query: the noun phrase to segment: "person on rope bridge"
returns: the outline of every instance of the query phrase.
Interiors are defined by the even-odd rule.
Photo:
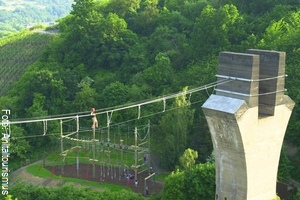
[[[98,128],[98,121],[97,120],[95,108],[93,108],[91,109],[92,123],[92,127],[91,128],[93,129]]]

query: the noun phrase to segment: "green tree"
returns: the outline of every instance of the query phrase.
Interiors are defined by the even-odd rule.
[[[93,84],[93,88],[95,88],[98,94],[100,94],[106,86],[118,79],[118,75],[116,73],[105,70],[99,69],[97,73],[95,75],[94,73],[93,80],[94,80]]]
[[[84,64],[89,69],[94,67],[95,60],[98,55],[98,50],[99,46],[103,43],[103,31],[105,31],[104,24],[105,19],[101,13],[97,9],[93,0],[77,0],[73,6],[73,10],[71,13],[71,15],[61,20],[59,24],[59,27],[62,33],[61,37],[62,37],[58,56],[65,66],[72,69],[80,64]]]
[[[125,58],[128,54],[131,49],[135,46],[138,41],[137,35],[127,28],[127,24],[125,20],[121,18],[116,14],[110,13],[106,18],[101,26],[101,32],[100,36],[102,37],[103,42],[100,46],[98,52],[99,54],[96,60],[96,66],[100,66],[105,69],[110,70],[119,70],[123,63]]]
[[[194,19],[192,20],[188,18],[185,17],[181,12],[177,11],[170,12],[169,10],[162,10],[160,14],[157,19],[157,24],[158,24],[156,29],[157,29],[161,27],[168,27],[170,31],[171,31],[175,32],[172,34],[177,34],[174,36],[180,35],[178,34],[182,35],[181,37],[189,38],[191,33],[193,29]],[[170,37],[169,33],[166,37]],[[164,38],[164,36],[161,37]],[[174,43],[174,38],[173,41]]]
[[[102,107],[107,106],[105,107],[110,107],[124,104],[128,101],[129,97],[129,90],[128,86],[127,86],[122,83],[118,81],[116,81],[106,86],[102,92],[101,97],[101,102],[103,102]]]
[[[18,114],[17,116],[17,113],[15,113],[16,109],[16,106],[17,96],[11,96],[5,95],[7,96],[1,96],[0,99],[0,105],[2,108],[0,109],[4,108],[8,108],[14,111],[15,112],[11,113],[13,118],[17,118]]]
[[[198,157],[198,152],[193,150],[189,148],[187,149],[186,149],[181,157],[179,158],[180,166],[182,169],[187,170],[191,168],[195,165],[196,161],[196,160]]]
[[[150,22],[156,19],[157,16],[158,18],[159,13],[158,4],[158,0],[145,0],[143,3],[143,11],[141,13],[143,17],[144,15],[144,20],[145,18],[146,22]]]
[[[287,182],[291,177],[291,171],[293,168],[289,159],[287,155],[285,147],[284,149],[283,147],[281,152],[280,159],[280,160],[278,168],[278,175],[277,177],[278,181],[283,182]]]
[[[137,81],[133,82],[138,85],[143,84],[147,84],[152,87],[151,88],[152,92],[150,92],[154,95],[158,95],[162,93],[169,93],[168,89],[170,88],[170,83],[174,81],[175,77],[175,73],[170,61],[169,57],[164,53],[159,52],[156,56],[155,59],[156,63],[152,66],[144,70],[141,74],[137,74],[137,75],[141,75],[141,77],[134,77],[134,79],[137,78],[141,78],[142,80]]]
[[[181,7],[181,14],[191,21],[194,22],[196,21],[196,18],[200,16],[202,10],[208,5],[207,1],[198,1],[194,2],[184,2],[186,3],[182,6]]]
[[[162,192],[162,200],[169,199],[183,199],[181,200],[188,199],[215,199],[215,165],[212,163],[205,163],[203,164],[198,164],[188,170],[184,171],[178,171],[174,172],[166,178],[164,188]]]
[[[150,35],[157,25],[156,20],[158,18],[159,14],[158,4],[158,0],[145,0],[141,2],[141,7],[139,11],[135,16],[128,20],[129,22],[129,27],[135,32],[141,35]]]
[[[127,15],[129,14],[136,13],[137,11],[140,7],[140,0],[124,0],[126,1],[111,0],[109,6],[108,5],[109,12],[113,12],[117,14],[119,16],[123,18]]]
[[[201,106],[213,92],[215,88],[208,88],[200,92],[194,93],[189,97],[191,102],[199,102],[191,105],[191,108],[195,110],[194,119],[189,131],[188,138],[188,147],[201,153],[198,158],[198,161],[205,162],[208,155],[209,156],[213,148],[209,130],[205,117],[202,111]],[[217,72],[218,61],[217,57],[212,57],[207,61],[201,61],[193,63],[186,67],[187,69],[182,71],[179,75],[179,81],[178,85],[183,85],[185,84],[192,88],[205,85],[208,83],[215,82],[214,77]]]
[[[94,0],[74,0],[74,4],[72,4],[72,9],[71,14],[79,17],[83,17],[87,15],[86,14],[90,12],[90,10],[92,10],[95,5]]]
[[[274,49],[275,50],[285,51],[289,56],[288,62],[293,63],[298,63],[298,59],[300,54],[299,51],[298,46],[299,48],[300,43],[298,39],[300,36],[300,29],[299,31],[300,25],[300,11],[289,13],[288,14],[279,20],[278,21],[274,21],[268,26],[262,39],[260,42],[260,48]]]
[[[27,135],[24,129],[20,127],[16,126],[12,126],[11,130],[13,134],[12,134],[13,136],[11,140],[10,153],[11,151],[11,158],[14,158],[15,156],[22,159],[26,159],[27,157],[27,152],[29,152],[31,151],[29,143],[25,138],[26,137],[23,137]]]
[[[97,102],[98,96],[99,96],[95,89],[91,87],[89,83],[82,83],[82,84],[78,86],[81,88],[79,92],[77,92],[75,98],[74,103],[74,107],[75,105],[77,109],[75,110],[80,111],[86,111],[93,107],[97,108],[99,106]]]
[[[44,95],[40,93],[34,93],[33,96],[33,102],[32,106],[27,109],[26,110],[27,116],[31,118],[39,118],[44,117],[48,115],[48,112],[44,109],[45,103],[46,102],[45,99],[46,99]],[[44,133],[45,128],[43,123],[42,122],[38,122],[36,123],[30,123],[26,124],[26,132],[30,134],[28,135],[43,135]],[[44,138],[41,138],[37,136],[33,138],[31,138],[30,143],[31,147],[35,148],[37,147],[41,147],[49,142],[49,141],[44,140]],[[51,130],[50,127],[49,130]]]
[[[237,8],[233,5],[226,5],[222,7],[218,10],[209,5],[202,10],[200,17],[196,21],[192,34],[192,38],[191,42],[192,50],[191,54],[193,54],[195,59],[197,57],[203,58],[212,56],[218,53],[223,50],[229,50],[233,48],[232,44],[233,45],[238,45],[244,37],[246,37],[242,24],[242,19],[239,15]]]
[[[43,109],[45,105],[45,99],[46,99],[44,95],[40,93],[34,93],[33,96],[33,103],[31,107],[27,109],[26,108],[27,116],[36,117],[48,116],[48,112],[44,110]]]
[[[187,100],[184,92],[188,88],[184,88],[182,95],[177,97],[175,101],[173,106],[173,110],[165,114],[162,118],[159,123],[160,128],[160,132],[156,139],[155,138],[156,142],[159,142],[161,151],[160,154],[162,156],[161,163],[165,168],[170,170],[175,168],[175,166],[179,164],[179,158],[183,153],[186,148],[189,129],[193,121],[194,114],[194,110],[190,109],[189,104]]]
[[[174,199],[181,200],[186,200],[185,195],[183,191],[184,189],[184,172],[176,171],[177,172],[172,172],[165,180],[164,186],[161,199],[164,200]]]
[[[159,26],[155,29],[154,33],[149,36],[149,42],[148,49],[150,53],[150,58],[151,60],[155,58],[156,60],[159,59],[160,54],[163,54],[169,58],[172,66],[177,70],[182,69],[186,66],[187,60],[185,56],[188,48],[187,49],[188,44],[187,40],[184,34],[179,33],[176,28],[172,27],[172,28],[167,27],[169,26]],[[174,19],[177,23],[179,23],[183,21],[181,20],[178,21]],[[171,27],[172,25],[167,24]],[[172,23],[174,22],[169,22]],[[159,44],[161,45],[156,45]]]
[[[164,0],[165,4],[164,6],[171,11],[179,11],[181,6],[185,3],[186,0],[165,0],[165,2]]]
[[[64,55],[61,59],[67,67],[72,69],[76,66],[83,64],[90,73],[90,76],[101,68],[109,70],[114,70],[119,69],[129,51],[137,42],[137,35],[131,31],[127,29],[127,24],[125,20],[114,13],[109,13],[105,16],[95,8],[89,10],[85,10],[85,16],[79,16],[75,15],[65,19],[61,22],[63,42],[62,40],[60,53]]]
[[[249,24],[249,28],[248,32],[259,36],[261,37],[265,32],[268,26],[274,22],[276,22],[280,20],[286,16],[290,13],[294,12],[294,10],[292,6],[282,5],[283,4],[278,4],[274,7],[271,8],[273,9],[269,12],[265,12],[261,14],[263,15],[245,15],[245,20],[247,20],[247,24]],[[239,9],[241,12],[243,11]]]
[[[133,192],[128,190],[110,191],[104,191],[99,193],[99,191],[92,190],[88,188],[78,188],[71,184],[65,184],[61,187],[55,187],[51,188],[43,187],[39,187],[21,182],[19,182],[10,188],[10,195],[19,199],[25,200],[40,199],[56,200],[75,199],[86,199],[101,200],[106,199],[111,200],[115,199],[134,200],[142,200],[145,198],[139,194]]]
[[[262,16],[266,13],[271,13],[275,6],[280,4],[283,5],[289,4],[290,5],[295,5],[296,1],[292,0],[253,0],[247,1],[243,0],[238,2],[235,2],[235,0],[231,0],[229,1],[234,1],[235,4],[240,10],[249,15],[252,15],[258,17],[258,16]]]
[[[9,96],[13,96],[17,95],[16,102],[16,107],[19,117],[25,117],[28,109],[32,106],[32,111],[34,110],[33,105],[36,100],[36,106],[48,112],[47,114],[55,114],[60,113],[65,105],[66,93],[66,88],[63,81],[59,76],[59,73],[56,71],[38,69],[38,65],[33,65],[24,73],[19,82],[15,85],[14,89],[10,92]]]
[[[184,192],[186,196],[186,199],[196,200],[199,199],[214,199],[215,197],[215,191],[216,187],[215,182],[215,165],[214,163],[206,162],[206,163],[197,165],[193,168],[185,172],[184,188]]]
[[[148,54],[147,51],[146,44],[145,44],[137,39],[135,44],[131,46],[125,54],[124,57],[123,61],[119,70],[120,74],[118,75],[121,77],[121,81],[126,84],[128,84],[132,83],[132,77],[139,72],[140,72],[146,69],[149,64],[149,59],[147,58]]]
[[[298,189],[295,196],[294,195],[294,200],[300,199],[300,190]]]

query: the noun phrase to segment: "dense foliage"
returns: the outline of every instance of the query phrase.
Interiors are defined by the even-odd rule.
[[[290,145],[299,146],[300,112],[299,106],[300,98],[299,92],[300,36],[300,14],[299,1],[265,0],[238,1],[234,0],[110,0],[75,0],[70,14],[59,21],[59,30],[39,61],[29,66],[21,78],[7,94],[0,98],[0,104],[13,109],[13,118],[28,118],[67,113],[87,112],[91,107],[103,108],[136,102],[171,93],[197,87],[214,81],[217,67],[217,56],[220,51],[236,51],[243,52],[249,48],[269,49],[283,51],[287,53],[286,83],[287,93],[296,103],[286,136],[286,141]],[[142,108],[144,114],[153,116],[146,119],[151,119],[152,151],[160,156],[162,166],[166,169],[173,170],[179,163],[179,157],[188,147],[199,152],[198,162],[203,161],[211,154],[212,148],[209,132],[201,110],[201,105],[213,91],[209,89],[187,97],[183,96],[165,103],[169,111],[159,115],[164,107],[157,105]],[[292,170],[287,157],[283,157],[280,165],[284,167],[279,179],[284,180],[292,174],[294,178],[300,179],[299,167]],[[43,133],[43,126],[24,125],[20,128],[19,137]],[[129,112],[114,114],[112,120],[117,123],[137,116]],[[51,143],[52,137],[49,142],[39,138],[30,139],[29,145],[37,149]],[[181,185],[177,185],[179,193],[185,185],[183,173],[177,173]],[[12,156],[25,156],[25,149],[12,152]],[[299,157],[294,155],[292,160],[295,165],[300,163]],[[57,128],[54,124],[47,131],[57,133]],[[106,121],[100,121],[101,126],[105,126]],[[19,144],[28,145],[23,140]]]
[[[208,162],[204,164],[199,164],[185,171],[177,171],[168,176],[166,180],[164,189],[162,195],[162,200],[173,199],[181,200],[188,199],[214,199],[215,195],[215,165]]]
[[[101,192],[87,188],[79,188],[74,186],[70,184],[66,184],[61,187],[55,187],[49,188],[36,186],[20,182],[15,185],[10,190],[9,194],[11,199],[26,200],[38,199],[45,200],[71,200],[78,199],[85,200],[89,199],[98,200],[104,200],[102,199],[109,200],[121,199],[128,200],[141,200],[146,199],[140,195],[128,190],[123,189],[123,190],[113,192],[109,191],[103,191]],[[4,196],[1,195],[0,199],[3,199]]]

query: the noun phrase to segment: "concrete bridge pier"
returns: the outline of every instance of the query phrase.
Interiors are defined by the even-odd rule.
[[[270,200],[276,198],[276,186],[278,166],[283,140],[288,122],[295,103],[288,96],[284,95],[285,63],[285,52],[258,50],[249,49],[246,53],[221,52],[219,55],[219,67],[217,76],[219,81],[227,79],[233,80],[227,83],[219,85],[216,89],[216,94],[210,96],[208,100],[202,106],[210,131],[214,149],[216,165],[216,200]]]

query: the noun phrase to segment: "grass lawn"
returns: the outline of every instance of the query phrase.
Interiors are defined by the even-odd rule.
[[[125,166],[130,166],[135,163],[134,162],[134,156],[133,152],[128,151],[124,151],[122,156],[121,155],[119,150],[118,149],[110,148],[110,163],[113,165],[117,166],[122,164],[123,162]],[[60,157],[60,152],[56,151],[58,152],[54,152],[47,156],[46,160],[45,161],[47,164],[47,166],[51,166],[60,165],[62,162],[61,155]],[[90,164],[90,163],[89,159],[93,157],[93,154],[91,149],[87,150],[80,150],[78,153],[79,158],[79,162],[82,163]],[[69,151],[65,159],[65,163],[70,164],[74,164],[77,162],[76,157],[77,157],[77,153],[75,152]],[[96,158],[101,162],[108,163],[108,154],[104,153],[104,151],[100,152],[99,151],[97,152],[96,150]],[[123,157],[123,160],[120,158]]]
[[[41,168],[41,164],[35,164],[37,165],[33,165],[26,167],[27,171],[33,175],[38,177],[51,179],[51,177],[55,180],[66,181],[76,183],[78,183],[84,186],[91,187],[98,187],[104,189],[102,190],[117,191],[122,189],[126,189],[126,187],[124,186],[110,184],[106,183],[102,183],[90,181],[87,182],[87,181],[80,179],[65,177],[58,176],[54,175],[49,171],[42,167]]]
[[[155,177],[155,180],[161,182],[165,182],[166,177],[171,174],[168,172],[164,172],[159,174],[158,173]]]

